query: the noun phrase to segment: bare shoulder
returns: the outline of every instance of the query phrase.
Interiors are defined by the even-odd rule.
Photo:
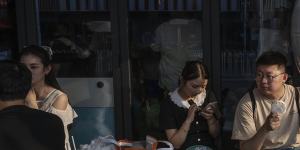
[[[67,108],[68,102],[68,96],[64,93],[62,93],[62,94],[58,96],[53,104],[53,108],[54,107],[57,109],[61,110],[65,110]]]

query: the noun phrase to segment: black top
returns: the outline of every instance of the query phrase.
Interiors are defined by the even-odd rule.
[[[3,150],[65,150],[65,137],[63,125],[61,119],[57,116],[49,113],[34,109],[21,105],[14,106],[8,107],[0,111],[0,149]]]
[[[164,130],[169,129],[179,129],[182,125],[183,123],[186,119],[188,113],[188,109],[180,107],[175,104],[170,100],[169,96],[167,99],[162,102],[160,112],[160,128]],[[208,129],[208,127],[206,119],[196,112],[194,120],[191,125],[187,136],[185,141],[181,147],[180,149],[185,149],[191,146],[196,145],[205,145],[214,148],[213,139],[210,135]],[[207,92],[207,96],[204,101],[203,106],[207,105],[210,102],[216,101],[216,99],[213,93],[211,92]]]

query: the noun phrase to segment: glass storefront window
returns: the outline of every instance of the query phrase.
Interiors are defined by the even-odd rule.
[[[187,60],[196,60],[205,61],[205,56],[214,57],[205,53],[211,49],[204,49],[204,44],[212,45],[215,41],[204,42],[206,35],[204,35],[203,26],[211,23],[214,18],[205,23],[203,16],[204,0],[128,0],[128,39],[120,39],[129,41],[131,89],[121,89],[125,91],[129,90],[132,94],[131,100],[133,135],[134,140],[143,140],[147,134],[160,138],[162,134],[158,127],[158,119],[159,105],[164,89],[171,91],[177,85],[182,64]],[[233,149],[230,139],[235,108],[240,99],[254,83],[255,67],[255,60],[263,52],[269,50],[282,51],[289,59],[289,73],[297,83],[298,70],[294,69],[296,63],[291,59],[300,60],[298,36],[300,33],[298,29],[299,24],[298,17],[300,0],[220,0],[220,50],[221,70],[216,74],[221,76],[221,97],[225,122],[223,126],[224,133],[223,142],[229,149]],[[40,12],[40,26],[43,45],[49,45],[53,47],[56,61],[60,67],[58,75],[61,78],[69,78],[68,82],[80,81],[76,86],[84,85],[90,87],[96,87],[97,81],[86,82],[85,79],[104,78],[112,78],[112,73],[111,26],[109,0],[55,0],[39,0]],[[111,102],[99,104],[96,98],[77,105],[85,108],[80,110],[86,118],[90,116],[87,112],[91,106],[113,106]],[[167,84],[160,81],[162,73],[168,69],[172,70],[172,79]],[[89,88],[86,95],[100,92]],[[100,114],[108,115],[96,109],[94,119]],[[91,132],[87,135],[90,139],[95,135]],[[93,130],[100,131],[98,127],[92,126]],[[174,70],[172,64],[180,64]],[[112,133],[109,129],[104,132],[105,134]],[[211,63],[212,68],[217,64]],[[101,95],[94,95],[94,97],[101,97]],[[108,93],[112,94],[111,87]],[[96,120],[103,123],[105,120]],[[210,30],[207,34],[213,34]],[[81,141],[87,142],[87,138]],[[75,84],[70,84],[73,88]]]
[[[221,95],[224,107],[223,106],[224,118],[225,119],[223,128],[224,132],[223,143],[231,143],[230,138],[236,106],[243,95],[247,92],[249,88],[255,84],[255,62],[257,57],[264,52],[272,50],[282,52],[288,59],[288,73],[293,76],[293,60],[291,56],[292,51],[296,49],[292,49],[290,35],[291,30],[290,26],[293,7],[295,7],[293,1],[285,0],[228,0],[226,1],[220,0],[221,12],[220,16],[221,24],[221,65]],[[228,149],[239,148],[238,144],[228,144]]]
[[[40,17],[41,23],[41,29],[42,45],[49,45],[54,51],[54,61],[60,63],[60,67],[58,76],[63,77],[112,77],[112,65],[111,34],[111,23],[109,17],[109,12],[95,7],[88,9],[86,5],[82,5],[87,9],[82,10],[83,8],[79,7],[75,10],[66,7],[62,8],[63,6],[57,4],[58,9],[63,9],[58,11],[54,8],[45,7],[55,5],[47,5],[43,6],[43,3],[40,3],[41,9]]]
[[[295,69],[294,70],[294,83],[299,86],[300,84],[300,76],[299,78],[300,70],[300,33],[300,18],[299,20],[300,12],[300,1],[298,0],[294,0],[292,13],[291,22],[291,34],[290,32],[291,37],[292,49],[295,62],[294,68],[297,68]]]
[[[179,77],[184,65],[187,60],[196,60],[203,61],[203,44],[202,40],[203,32],[203,23],[202,14],[203,0],[143,0],[128,0],[129,20],[129,42],[131,66],[132,91],[133,137],[136,139],[145,139],[146,135],[151,135],[159,139],[165,134],[159,128],[159,123],[158,119],[161,97],[168,92],[165,91],[173,91],[178,85]]]
[[[0,60],[4,60],[13,59],[13,57],[16,57],[18,45],[17,43],[16,24],[15,4],[14,0],[0,0]]]
[[[53,60],[57,65],[58,73],[58,80],[61,86],[68,96],[70,103],[74,108],[78,115],[74,122],[71,134],[74,138],[75,143],[77,147],[82,144],[88,144],[99,136],[115,135],[115,129],[114,124],[115,118],[114,114],[113,79],[113,70],[112,65],[113,61],[112,50],[112,42],[110,10],[110,0],[38,0],[39,12],[39,16],[41,36],[41,41],[42,45],[46,45],[51,47],[54,53]]]

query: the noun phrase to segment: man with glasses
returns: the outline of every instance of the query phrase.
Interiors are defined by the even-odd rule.
[[[294,147],[300,146],[297,140],[297,134],[299,127],[299,117],[296,99],[298,93],[297,89],[290,85],[285,84],[288,78],[288,74],[286,72],[285,74],[287,61],[284,55],[279,52],[269,51],[262,54],[256,61],[256,87],[243,96],[238,105],[236,110],[232,135],[232,139],[239,140],[241,150],[250,150],[273,149],[283,150],[298,149]]]

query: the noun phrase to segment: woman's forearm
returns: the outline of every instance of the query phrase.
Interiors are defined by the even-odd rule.
[[[212,119],[208,120],[207,121],[209,129],[209,134],[213,137],[215,138],[219,135],[220,131],[219,121],[213,117]]]
[[[185,141],[188,134],[190,128],[190,124],[192,124],[188,121],[185,121],[180,128],[181,129],[176,130],[175,134],[173,134],[173,136],[169,138],[169,141],[172,143],[175,148],[179,149]]]

